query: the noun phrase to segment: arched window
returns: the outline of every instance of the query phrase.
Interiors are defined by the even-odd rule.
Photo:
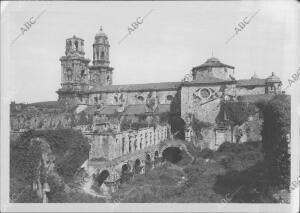
[[[75,44],[76,52],[78,49],[78,41],[76,39]]]
[[[82,79],[83,76],[84,78],[85,70],[81,70],[81,75],[80,73]]]
[[[100,52],[96,51],[96,58],[98,61],[99,57],[99,53]]]
[[[122,138],[122,154],[124,154],[125,148],[125,138]]]
[[[135,139],[134,144],[134,149],[137,150],[137,139]]]
[[[81,95],[78,96],[81,103],[83,100],[82,95]]]
[[[131,141],[129,141],[129,154],[131,151]]]
[[[107,76],[107,80],[109,83],[110,79],[110,76]]]
[[[104,59],[104,51],[102,51],[101,54],[101,59]]]
[[[95,104],[96,103],[98,102],[98,97],[94,97]]]

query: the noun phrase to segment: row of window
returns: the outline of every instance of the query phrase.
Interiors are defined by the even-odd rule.
[[[171,101],[175,98],[171,95],[167,95],[166,99],[168,100],[166,101]],[[142,102],[146,99],[144,97],[140,95],[140,96],[137,97],[138,100]]]
[[[74,43],[76,50],[77,51],[79,51],[79,42],[77,39]],[[68,46],[71,47],[72,45],[72,41],[68,41]],[[81,41],[81,45],[83,48],[84,43],[85,42]]]

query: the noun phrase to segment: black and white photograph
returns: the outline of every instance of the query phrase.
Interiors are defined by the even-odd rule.
[[[1,1],[1,212],[266,212],[299,213],[300,171],[299,167],[300,103],[300,1],[252,1]]]

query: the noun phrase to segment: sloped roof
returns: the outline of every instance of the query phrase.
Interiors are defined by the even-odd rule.
[[[233,83],[236,81],[232,80],[226,80],[210,76],[206,76],[208,77],[203,77],[199,79],[190,81],[187,81],[183,83],[184,86],[197,84],[216,84],[229,83]]]
[[[90,90],[90,92],[106,92],[125,91],[137,91],[164,90],[176,90],[180,87],[182,83],[180,82],[162,82],[160,83],[153,83],[137,84],[117,85],[111,85],[99,87],[95,87]]]
[[[170,104],[159,104],[154,112],[147,112],[146,107],[144,104],[138,104],[134,105],[129,105],[125,107],[124,111],[119,114],[126,115],[137,115],[153,113],[158,114],[166,112],[170,112],[171,106]],[[120,108],[116,105],[110,105],[103,107],[99,112],[99,114],[104,115],[111,115],[117,112],[117,109]]]
[[[270,100],[276,95],[268,94],[261,94],[257,95],[247,95],[239,96],[238,99],[240,101],[246,102],[253,103],[261,101],[265,101]]]
[[[265,79],[253,78],[249,79],[245,79],[237,80],[237,86],[243,87],[244,86],[265,86]]]
[[[221,63],[219,59],[213,57],[208,59],[207,58],[206,62],[198,66],[192,68],[194,69],[191,70],[204,68],[211,67],[226,67],[232,69],[236,68],[235,67],[225,64],[222,63],[222,61]]]

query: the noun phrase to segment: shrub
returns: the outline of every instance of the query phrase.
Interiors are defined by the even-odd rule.
[[[240,125],[247,121],[249,116],[252,115],[254,115],[257,111],[255,104],[240,101],[236,102],[228,101],[223,101],[221,105],[221,112],[225,113],[228,120],[229,120],[230,124],[234,126],[236,125]]]
[[[198,155],[198,157],[204,158],[207,159],[212,159],[214,155],[214,151],[209,149],[210,148],[204,148],[203,151],[202,149]]]
[[[198,120],[195,116],[196,115],[188,115],[190,116],[192,120],[191,119],[191,124],[192,128],[195,133],[197,138],[201,140],[203,139],[203,137],[201,133],[201,131],[202,129],[211,127],[212,125],[211,123]]]
[[[56,156],[56,160],[55,165],[57,170],[59,174],[63,176],[66,180],[72,177],[75,173],[77,169],[88,157],[90,146],[86,138],[78,131],[71,129],[58,129],[56,130],[42,130],[30,131],[23,134],[16,142],[11,144],[11,154],[10,158],[11,166],[11,176],[13,176],[20,173],[20,172],[24,174],[23,176],[29,178],[31,181],[33,177],[33,171],[36,167],[35,163],[36,164],[41,157],[41,153],[40,146],[36,145],[30,147],[30,139],[37,137],[44,138],[49,144],[53,154]]]
[[[224,143],[220,145],[217,151],[220,152],[226,152],[241,153],[249,151],[253,151],[258,150],[260,146],[260,142],[246,142],[241,144],[226,142],[224,142]]]

